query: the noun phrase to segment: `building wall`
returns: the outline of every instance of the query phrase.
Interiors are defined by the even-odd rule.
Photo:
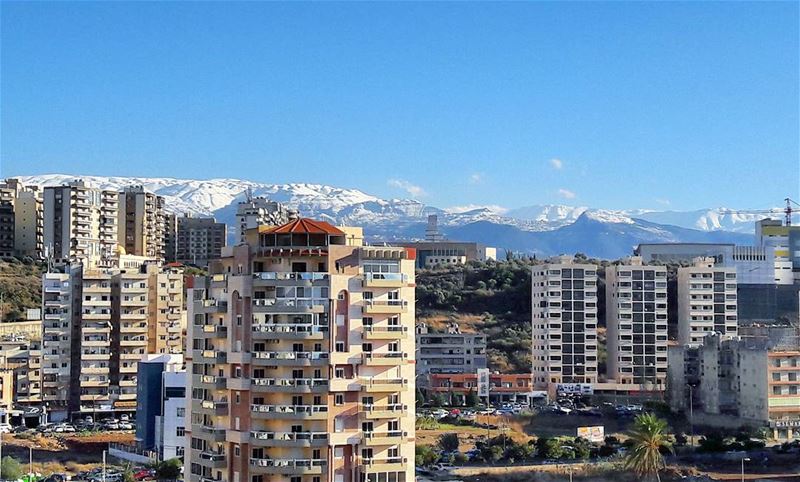
[[[532,267],[532,359],[534,387],[554,392],[559,383],[597,383],[597,274],[595,265],[575,263],[570,256],[551,259],[547,264]]]
[[[678,341],[683,344],[689,343],[700,344],[706,335],[716,332],[728,336],[736,336],[738,324],[736,268],[715,266],[711,258],[697,258],[694,266],[678,268]]]
[[[636,385],[631,389],[664,389],[667,373],[667,272],[664,266],[645,266],[641,264],[641,258],[631,258],[625,264],[606,267],[607,378],[621,384]]]
[[[487,367],[487,358],[486,351],[487,343],[485,335],[470,333],[417,333],[416,338],[416,360],[417,366],[416,371],[417,375],[426,375],[430,373],[476,373],[476,370]]]
[[[43,244],[43,220],[42,203],[39,191],[29,190],[25,190],[20,192],[16,200],[15,207],[15,250],[17,255],[39,258],[42,256]]]
[[[191,422],[186,432],[189,443],[185,472],[187,479],[250,480],[253,475],[262,475],[264,481],[287,480],[287,475],[305,475],[304,481],[318,475],[323,480],[358,481],[359,474],[402,473],[407,481],[413,480],[414,432],[414,339],[410,333],[414,325],[414,261],[403,248],[371,248],[334,244],[315,250],[239,245],[229,250],[230,255],[211,265],[211,277],[193,282],[187,334],[192,350],[188,362],[192,398],[186,403]],[[288,460],[314,460],[298,467]],[[362,460],[362,449],[372,449],[372,456]],[[290,435],[294,425],[303,435]],[[372,324],[364,325],[364,317],[372,317]],[[389,319],[398,317],[396,326]]]

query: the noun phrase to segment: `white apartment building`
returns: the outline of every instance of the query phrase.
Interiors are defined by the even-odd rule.
[[[678,343],[698,345],[702,343],[705,336],[715,332],[727,337],[736,336],[738,325],[737,294],[737,281],[736,268],[715,266],[713,258],[695,258],[693,266],[678,268]]]
[[[563,256],[550,259],[547,264],[532,267],[532,363],[534,388],[555,392],[560,384],[596,384],[598,376],[597,341],[597,274],[595,265],[576,263],[572,257]]]
[[[271,201],[264,197],[253,197],[248,195],[247,199],[238,203],[236,216],[237,226],[239,227],[236,242],[238,243],[245,242],[245,235],[248,230],[257,228],[261,225],[272,226],[278,226],[297,218],[297,212],[288,208],[283,204],[275,201]]]
[[[654,389],[663,390],[667,376],[667,344],[668,340],[667,301],[667,271],[665,266],[643,266],[641,257],[630,257],[620,265],[606,267],[607,379],[622,385],[634,385],[647,390]]]
[[[65,273],[45,273],[43,277],[42,302],[43,306],[41,362],[41,371],[42,375],[41,394],[42,401],[48,404],[52,421],[62,420],[67,417],[67,404],[69,396],[72,354],[71,349],[73,309],[72,287],[69,272]]]
[[[63,186],[44,188],[43,201],[43,244],[51,257],[60,260],[72,260],[85,259],[91,265],[108,265],[117,252],[118,192],[91,188],[78,179]]]

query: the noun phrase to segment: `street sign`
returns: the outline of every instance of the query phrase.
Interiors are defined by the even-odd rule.
[[[478,385],[478,397],[489,397],[490,375],[489,369],[477,369]]]

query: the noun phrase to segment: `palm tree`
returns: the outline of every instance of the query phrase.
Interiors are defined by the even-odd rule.
[[[653,414],[643,414],[636,417],[633,428],[628,433],[629,438],[633,443],[626,456],[624,466],[632,470],[641,477],[652,475],[660,482],[659,472],[665,465],[662,450],[672,451],[672,445],[667,432],[667,423]]]

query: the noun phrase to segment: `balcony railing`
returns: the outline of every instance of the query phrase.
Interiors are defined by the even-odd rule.
[[[252,351],[253,358],[268,360],[325,360],[329,358],[329,354],[326,352],[283,352],[261,351]]]
[[[253,458],[251,461],[251,465],[258,467],[293,468],[300,468],[325,467],[327,464],[327,460],[323,459],[259,459]]]
[[[257,386],[284,387],[294,387],[298,388],[305,387],[328,387],[329,379],[317,378],[252,378],[252,385]]]
[[[304,414],[327,413],[328,409],[327,405],[251,405],[251,411],[255,413],[265,413],[288,414]]]
[[[254,306],[259,307],[293,308],[302,308],[325,307],[329,305],[329,300],[324,298],[316,299],[283,298],[262,298],[260,299],[254,299],[253,302]]]
[[[298,324],[284,324],[260,323],[252,325],[252,331],[256,333],[290,333],[305,334],[324,333],[328,332],[328,325]]]
[[[329,273],[313,272],[258,272],[253,275],[254,279],[267,280],[279,280],[277,281],[286,280],[309,281],[325,280],[329,278]]]
[[[251,436],[253,439],[260,440],[291,441],[306,441],[310,442],[319,441],[327,441],[328,437],[327,432],[274,432],[252,431]]]

